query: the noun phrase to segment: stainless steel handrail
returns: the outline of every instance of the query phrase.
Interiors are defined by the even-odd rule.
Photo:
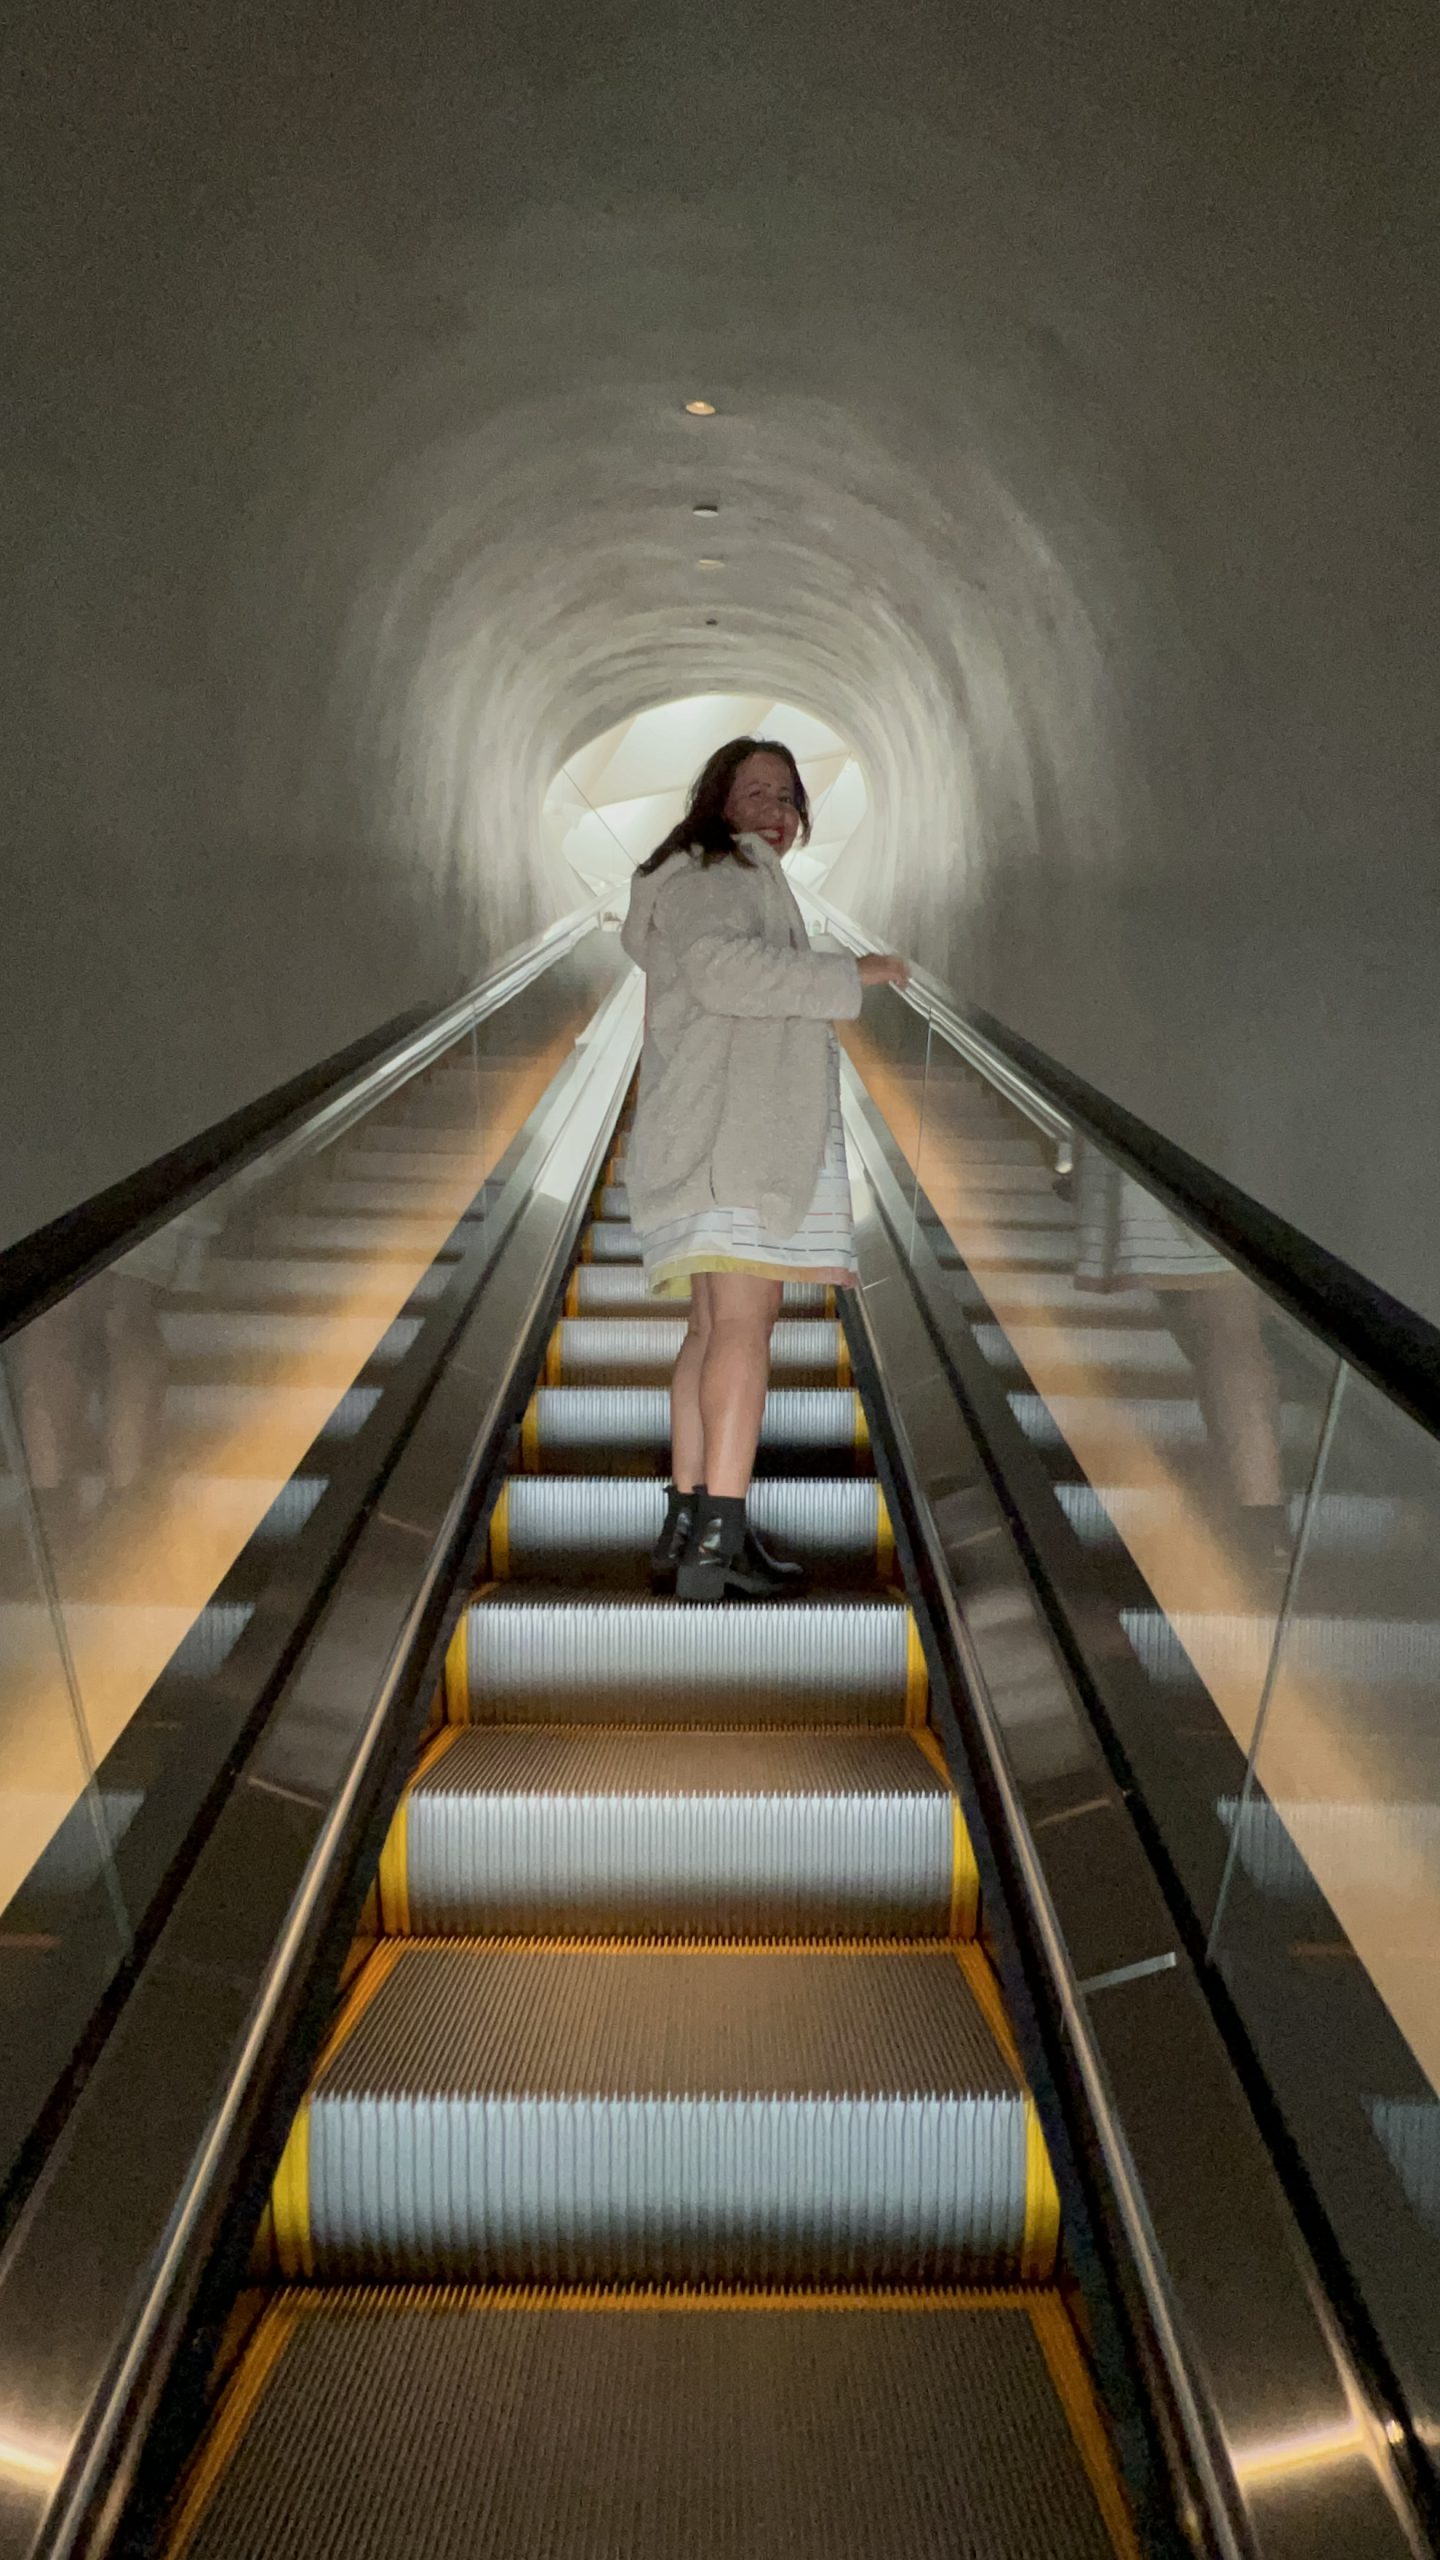
[[[904,1001],[1009,1099],[1056,1146],[1058,1171],[1069,1171],[1073,1158],[1072,1123],[1004,1055],[973,1030],[955,1010],[940,982],[920,966],[912,964],[909,986],[903,991]],[[810,908],[827,933],[857,954],[872,953],[885,947],[817,893],[796,883],[796,893],[803,909]]]
[[[302,1122],[228,1178],[238,1192],[271,1178],[288,1163],[338,1139],[356,1121],[507,1002],[573,948],[595,924],[606,902],[598,896],[513,952],[493,972],[418,1031],[411,1034],[342,1093],[316,1107]]]

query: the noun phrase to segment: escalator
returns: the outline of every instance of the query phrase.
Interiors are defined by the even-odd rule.
[[[799,1601],[704,1610],[650,1594],[642,1564],[660,1518],[679,1313],[650,1307],[627,1214],[622,1106],[641,1042],[639,985],[585,917],[295,1119],[282,1094],[242,1164],[197,1141],[211,1237],[197,1289],[163,1314],[175,1439],[154,1481],[190,1529],[233,1458],[192,1407],[283,1420],[299,1354],[325,1424],[291,1467],[197,1624],[246,1600],[244,1633],[208,1668],[177,1654],[69,1810],[57,1847],[110,1806],[125,1767],[149,1770],[143,1803],[85,1892],[144,1920],[4,2193],[0,2251],[0,2560],[319,2554],[1130,2554],[1161,2560],[1409,2560],[1440,2543],[1432,2486],[1431,2085],[1398,2045],[1387,1975],[1322,1827],[1264,1789],[1316,1699],[1282,1675],[1336,1601],[1330,1514],[1358,1485],[1424,1560],[1435,1433],[1382,1410],[1361,1315],[1340,1330],[1240,1203],[1220,1204],[1263,1277],[1263,1335],[1281,1390],[1291,1560],[1284,1591],[1191,1455],[1216,1441],[1164,1297],[1084,1295],[1050,1081],[986,1052],[960,1018],[877,997],[843,1073],[860,1289],[786,1291],[752,1505],[757,1526],[809,1567]],[[37,1986],[11,2096],[72,2051],[72,2016],[41,1984],[82,1980],[91,1913],[79,1886],[14,1902],[6,1951]],[[1380,1672],[1404,1579],[1350,1553],[1342,1598],[1374,1626]],[[54,1539],[49,1613],[11,1596],[11,1633],[87,1627]],[[1219,1670],[1268,1627],[1274,1666],[1246,1730]],[[1347,1710],[1352,1739],[1399,1731],[1376,1679]],[[1146,1135],[1173,1201],[1210,1181]],[[1113,1110],[1053,1083],[1091,1144]]]
[[[806,1597],[761,1608],[693,1608],[647,1594],[641,1564],[663,1507],[668,1379],[682,1324],[648,1307],[626,1210],[622,1129],[492,1511],[480,1585],[459,1621],[420,1756],[390,1826],[341,2001],[282,2154],[262,2232],[263,2269],[223,2393],[164,2530],[171,2560],[282,2560],[282,2554],[579,2554],[1130,2555],[1139,2549],[1064,2272],[1060,2196],[987,1949],[976,1858],[929,1702],[927,1666],[871,1444],[884,1418],[860,1398],[832,1296],[794,1285],[782,1310],[752,1506],[757,1525],[811,1568]]]

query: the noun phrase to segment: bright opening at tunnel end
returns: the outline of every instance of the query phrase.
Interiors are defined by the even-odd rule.
[[[848,739],[815,714],[767,696],[714,693],[652,707],[607,729],[567,758],[544,796],[542,820],[548,851],[566,861],[588,888],[599,892],[622,886],[683,814],[690,783],[708,756],[729,738],[746,734],[774,738],[791,747],[811,801],[812,838],[787,858],[787,869],[802,887],[817,888],[870,824],[870,795],[861,761]]]

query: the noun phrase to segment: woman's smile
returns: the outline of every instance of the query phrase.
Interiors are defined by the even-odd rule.
[[[739,832],[757,835],[781,856],[790,850],[799,832],[800,819],[790,767],[786,757],[761,749],[746,757],[736,770],[726,804],[726,816]]]

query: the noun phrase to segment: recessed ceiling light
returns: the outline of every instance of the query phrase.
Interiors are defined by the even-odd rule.
[[[702,399],[690,400],[685,404],[686,414],[698,417],[709,417],[716,414],[715,405]]]
[[[725,564],[722,559],[714,557],[701,557],[696,564],[702,569],[714,570],[723,568]]]
[[[718,504],[714,502],[696,502],[691,510],[697,517],[712,518],[718,516],[719,510]]]

